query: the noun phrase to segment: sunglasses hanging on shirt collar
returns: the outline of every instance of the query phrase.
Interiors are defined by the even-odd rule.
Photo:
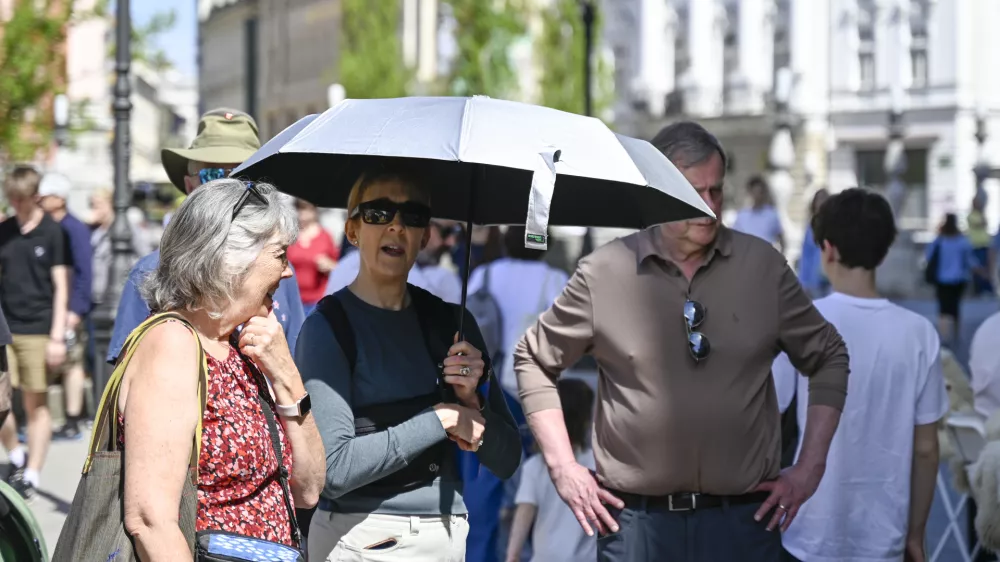
[[[706,310],[704,306],[696,301],[689,299],[685,301],[683,313],[687,334],[688,349],[695,361],[699,362],[707,358],[711,348],[710,343],[706,336],[700,331],[696,331],[704,321],[706,314]]]

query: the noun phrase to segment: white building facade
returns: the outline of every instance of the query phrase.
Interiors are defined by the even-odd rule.
[[[732,158],[727,195],[730,210],[743,204],[743,186],[750,175],[768,172],[770,138],[774,135],[776,77],[782,68],[791,70],[792,84],[788,108],[793,119],[793,187],[786,193],[773,194],[785,212],[791,239],[790,257],[796,256],[811,194],[821,186],[836,191],[859,185],[881,187],[886,181],[884,163],[890,112],[899,110],[908,165],[903,177],[908,187],[899,214],[902,229],[913,231],[917,241],[926,239],[945,213],[954,212],[964,219],[976,190],[974,171],[980,149],[975,136],[977,120],[982,119],[995,140],[987,142],[986,153],[995,155],[1000,147],[1000,69],[994,57],[1000,50],[1000,2],[993,0],[604,0],[606,19],[605,39],[616,53],[616,119],[623,131],[649,139],[665,124],[684,118],[699,120],[721,138]],[[987,183],[989,223],[994,230],[1000,218],[1000,185]]]

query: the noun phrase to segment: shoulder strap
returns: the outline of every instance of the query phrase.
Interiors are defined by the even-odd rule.
[[[352,375],[356,366],[357,356],[357,348],[355,334],[340,299],[336,294],[325,296],[318,304],[316,309],[324,316],[331,328],[337,341],[346,357],[352,373]]]
[[[244,364],[248,366],[256,381],[258,388],[258,399],[263,413],[266,419],[271,443],[278,467],[277,477],[282,489],[284,502],[288,513],[292,537],[298,547],[302,547],[302,536],[296,517],[294,504],[288,482],[290,475],[284,465],[283,458],[283,451],[274,412],[270,403],[269,398],[265,393],[269,393],[267,380],[254,362],[239,352]]]
[[[426,345],[439,369],[443,369],[443,360],[446,356],[452,344],[455,334],[458,330],[458,315],[461,311],[461,307],[446,302],[425,290],[410,284],[408,287]],[[454,393],[449,385],[444,384],[442,379],[440,386],[445,399],[449,401],[454,401]],[[486,364],[484,371],[492,375],[492,363],[487,350],[482,350],[483,354],[483,359]]]
[[[93,457],[100,449],[112,450],[117,444],[117,409],[120,393],[120,386],[129,363],[143,337],[154,327],[171,320],[178,321],[194,334],[199,360],[199,382],[198,389],[199,411],[189,467],[197,469],[200,452],[202,428],[202,417],[206,406],[208,373],[206,357],[199,338],[190,323],[177,313],[161,313],[153,315],[132,331],[126,340],[115,367],[105,388],[98,406],[96,423],[92,433],[87,457],[83,469],[84,474],[89,471]]]

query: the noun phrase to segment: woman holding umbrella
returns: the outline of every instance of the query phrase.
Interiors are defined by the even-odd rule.
[[[464,560],[468,527],[461,475],[455,464],[456,448],[475,452],[480,462],[502,479],[511,476],[520,463],[520,436],[499,388],[494,382],[484,396],[483,385],[490,377],[490,366],[480,350],[486,348],[472,315],[465,313],[464,324],[469,341],[460,341],[457,308],[407,283],[407,276],[427,238],[431,212],[429,190],[405,171],[383,168],[362,174],[349,194],[346,231],[349,242],[358,248],[361,264],[357,278],[346,288],[324,299],[303,325],[295,355],[315,404],[314,412],[326,450],[327,470],[325,487],[308,535],[310,560],[395,560],[420,561]]]

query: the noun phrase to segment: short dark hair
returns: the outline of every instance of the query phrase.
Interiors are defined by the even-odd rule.
[[[765,178],[759,174],[755,174],[748,179],[746,186],[748,190],[754,187],[760,187],[767,191],[769,190],[769,185]]]
[[[710,158],[714,153],[718,153],[722,160],[723,172],[727,169],[728,158],[719,139],[698,123],[693,121],[680,121],[664,127],[650,142],[678,168],[685,168],[701,164]]]
[[[504,235],[504,247],[506,256],[511,258],[532,261],[540,261],[544,256],[546,251],[527,248],[525,246],[525,240],[526,228],[523,226],[509,226]]]
[[[589,435],[594,405],[594,392],[585,381],[578,379],[563,378],[558,381],[557,390],[562,408],[564,420],[572,446],[578,450],[584,450],[589,442]]]
[[[819,246],[825,241],[838,250],[840,262],[847,267],[874,270],[883,261],[895,239],[897,231],[892,208],[883,196],[865,189],[852,188],[832,196],[823,203],[813,217],[811,224],[815,241]]]

